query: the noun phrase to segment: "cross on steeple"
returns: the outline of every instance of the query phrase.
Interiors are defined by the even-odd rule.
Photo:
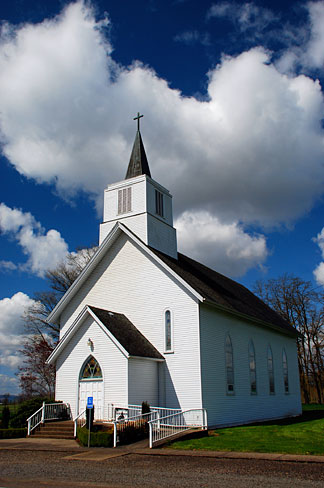
[[[135,116],[133,120],[137,120],[137,129],[139,132],[140,128],[140,118],[141,118],[145,115],[140,115],[140,114],[138,111],[136,118]]]

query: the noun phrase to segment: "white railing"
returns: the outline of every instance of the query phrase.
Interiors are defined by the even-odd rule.
[[[152,448],[155,443],[161,440],[193,428],[201,428],[202,430],[206,430],[208,426],[207,421],[207,413],[206,409],[191,409],[170,415],[150,420],[148,423],[149,427],[149,447]]]
[[[151,412],[130,417],[124,417],[123,413],[119,417],[119,419],[113,421],[114,427],[114,441],[113,445],[116,447],[121,435],[123,431],[130,427],[137,429],[141,428],[145,429],[145,424],[147,424],[149,420],[159,419],[159,413],[155,411],[151,411]]]
[[[142,413],[142,405],[132,405],[108,404],[108,420],[117,420],[120,415],[124,415],[124,418],[128,418],[143,414]],[[159,416],[162,417],[168,416],[176,413],[180,413],[182,410],[179,408],[176,409],[172,408],[150,406],[150,411],[159,413]]]
[[[77,428],[80,427],[80,428],[86,425],[86,409],[84,409],[74,420],[74,436],[76,439],[77,435]]]
[[[27,419],[28,429],[27,435],[29,435],[39,424],[44,423],[48,420],[58,420],[62,419],[63,420],[70,419],[71,417],[70,405],[66,403],[58,403],[46,404],[44,401],[42,407]]]

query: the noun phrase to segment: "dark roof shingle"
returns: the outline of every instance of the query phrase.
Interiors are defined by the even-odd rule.
[[[172,258],[157,250],[150,248],[158,257],[183,279],[195,290],[204,297],[207,301],[226,308],[230,311],[237,312],[277,327],[291,333],[298,334],[298,332],[284,319],[250,291],[242,285],[186,256],[178,252],[178,259]]]
[[[109,311],[95,307],[89,305],[89,307],[102,323],[111,333],[124,348],[128,352],[130,356],[136,356],[163,360],[164,358],[159,352],[132,323],[125,315]]]

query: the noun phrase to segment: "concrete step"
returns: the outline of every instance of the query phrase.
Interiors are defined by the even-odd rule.
[[[74,425],[73,421],[60,421],[58,422],[49,422],[38,426],[32,433],[33,437],[44,438],[52,438],[59,439],[57,438],[66,439],[74,439]]]
[[[74,436],[72,435],[53,435],[55,434],[49,435],[43,435],[35,434],[31,437],[41,439],[47,440],[45,439],[70,439],[70,440],[74,439]]]

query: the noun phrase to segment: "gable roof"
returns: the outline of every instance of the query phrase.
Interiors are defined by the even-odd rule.
[[[125,315],[117,313],[91,306],[86,305],[63,336],[46,361],[49,364],[53,363],[64,348],[84,321],[87,316],[91,316],[126,358],[137,357],[159,361],[164,361],[164,357],[159,352]]]
[[[88,307],[91,309],[101,322],[111,333],[124,348],[130,356],[134,356],[164,360],[164,357],[159,352],[124,314],[117,313],[91,306]]]
[[[178,260],[148,246],[123,224],[118,221],[114,227],[106,237],[86,266],[78,277],[52,311],[47,318],[48,322],[57,320],[66,305],[82,285],[111,246],[121,234],[125,234],[147,254],[154,260],[198,301],[209,303],[223,310],[263,324],[293,335],[300,335],[292,326],[260,299],[242,285],[196,261],[178,252]]]
[[[203,297],[192,287],[169,267],[140,239],[123,224],[117,221],[115,225],[105,238],[95,253],[80,274],[53,309],[48,316],[46,321],[55,323],[66,306],[77,292],[103,257],[105,254],[121,234],[125,234],[140,248],[154,260],[160,264],[166,271],[193,296],[198,300],[203,301]]]
[[[190,285],[210,303],[228,310],[275,326],[280,329],[297,335],[298,333],[293,327],[276,312],[250,291],[242,285],[196,261],[178,252],[178,260],[152,248],[151,250]]]

